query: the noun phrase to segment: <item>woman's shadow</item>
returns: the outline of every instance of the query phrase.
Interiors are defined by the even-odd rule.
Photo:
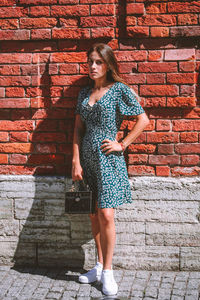
[[[24,270],[21,266],[27,266],[27,272],[36,271],[35,267],[39,267],[37,272],[41,273],[41,267],[65,268],[66,270],[76,270],[83,271],[94,265],[96,255],[94,242],[92,238],[90,222],[88,215],[75,215],[65,214],[65,192],[71,185],[71,174],[72,146],[74,122],[74,110],[76,103],[76,99],[81,86],[86,84],[88,80],[86,76],[74,81],[72,85],[55,87],[55,83],[58,79],[58,74],[52,75],[52,65],[49,60],[44,63],[39,65],[41,77],[39,80],[39,86],[36,85],[31,91],[36,95],[31,99],[32,108],[20,111],[19,119],[27,119],[27,115],[31,119],[36,121],[36,126],[34,132],[30,135],[31,143],[31,148],[25,168],[32,171],[33,176],[25,176],[25,183],[21,182],[23,191],[25,196],[20,198],[15,198],[15,217],[20,221],[20,232],[17,245],[13,259],[13,269]],[[38,70],[33,68],[32,75],[37,82]],[[40,94],[39,98],[37,95],[38,91]]]

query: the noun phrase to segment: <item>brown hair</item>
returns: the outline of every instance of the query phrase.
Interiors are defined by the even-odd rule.
[[[118,64],[113,51],[111,47],[110,48],[107,44],[101,43],[96,43],[88,50],[87,55],[88,59],[89,57],[89,55],[95,50],[104,61],[107,65],[108,66],[107,79],[108,80],[112,82],[121,82],[127,85],[128,85],[124,80],[119,74]],[[92,84],[94,83],[92,79]]]

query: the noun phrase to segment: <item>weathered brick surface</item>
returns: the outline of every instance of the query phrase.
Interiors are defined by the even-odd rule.
[[[129,0],[125,1],[107,0],[39,0],[19,1],[9,0],[0,3],[0,39],[2,40],[0,58],[0,120],[0,139],[1,143],[0,173],[69,175],[71,171],[71,163],[74,115],[77,96],[81,87],[87,84],[87,61],[86,52],[94,40],[106,42],[112,47],[119,63],[119,69],[122,76],[141,98],[141,103],[149,116],[151,123],[146,129],[149,134],[140,136],[127,150],[127,156],[132,153],[138,154],[129,158],[129,175],[140,175],[189,176],[199,175],[198,145],[199,123],[199,81],[200,53],[198,49],[199,39],[199,16],[200,10],[198,1],[141,1]],[[177,159],[173,167],[170,158],[162,161],[163,165],[152,164],[150,154],[161,155],[160,150],[165,143],[173,143],[173,153],[163,153],[167,155],[176,155]],[[196,169],[191,171],[182,169],[190,164],[182,155],[187,154],[179,147],[188,147],[192,144],[192,154],[196,155],[192,163],[196,162]],[[121,131],[126,130],[125,119]]]

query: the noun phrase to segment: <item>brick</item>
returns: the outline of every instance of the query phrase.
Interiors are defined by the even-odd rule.
[[[75,75],[71,76],[67,75],[53,75],[55,76],[51,76],[51,79],[52,85],[73,85],[71,84],[77,85],[81,85],[79,84],[86,85],[88,83],[88,79],[87,78],[82,76],[83,75]]]
[[[130,37],[148,37],[149,35],[149,28],[147,27],[137,26],[133,26],[135,27],[127,27],[127,36]]]
[[[169,28],[165,27],[152,27],[150,31],[150,35],[153,37],[168,37],[169,35]]]
[[[159,144],[158,147],[158,154],[167,154],[165,155],[170,154],[174,154],[174,145],[172,144]]]
[[[27,99],[13,99],[9,98],[11,99],[0,99],[0,108],[22,108],[29,107],[29,100]]]
[[[142,74],[134,74],[128,75],[130,74],[124,74],[124,76],[123,77],[128,84],[134,84],[145,83],[146,79],[146,75],[141,73]]]
[[[129,62],[140,61],[145,61],[147,58],[147,51],[143,50],[137,51],[138,50],[135,50],[131,51],[116,51],[115,53],[117,60],[117,61],[121,62],[125,61],[123,62],[127,62],[131,61]]]
[[[170,33],[170,34],[172,37],[181,36],[199,36],[200,26],[184,26],[182,27],[177,27],[171,28]]]
[[[196,176],[200,175],[200,167],[196,167],[196,166],[194,167],[175,167],[171,169],[171,172],[172,176]]]
[[[180,135],[180,142],[183,143],[187,143],[198,142],[198,133],[196,132],[181,132]]]
[[[6,53],[0,53],[0,63],[3,64],[7,64],[5,63],[12,64],[18,63],[23,64],[30,64],[32,60],[32,54],[26,53],[14,53],[10,54]]]
[[[3,97],[1,98],[5,97],[5,88],[1,87],[0,90],[0,97]]]
[[[200,3],[197,1],[191,1],[177,2],[173,2],[173,1],[168,3],[168,12],[182,13],[185,12],[200,12]]]
[[[35,174],[35,172],[36,168],[34,167],[21,166],[11,165],[1,165],[0,168],[0,174],[18,175],[31,175]]]
[[[115,10],[115,6],[112,4],[98,4],[96,5],[91,5],[91,15],[100,15],[101,17],[102,13],[104,15],[114,15]]]
[[[42,144],[37,143],[35,146],[35,152],[38,153],[56,153],[56,144],[47,143],[49,144],[41,143]]]
[[[157,14],[159,15],[146,15],[137,18],[137,22],[138,26],[172,26],[176,25],[176,16],[170,15],[163,15]]]
[[[25,95],[25,89],[21,87],[7,87],[5,91],[6,98],[7,97],[24,97]]]
[[[82,4],[87,3],[91,3],[89,4],[96,3],[94,4],[99,3],[115,3],[116,0],[80,0],[80,3],[84,3]]]
[[[10,132],[9,134],[10,138],[10,142],[28,142],[28,138],[29,134],[28,132]]]
[[[50,163],[55,164],[63,164],[64,162],[64,155],[62,154],[33,154],[29,157],[28,162],[28,164],[37,164],[35,165],[42,164],[46,164]]]
[[[183,118],[187,118],[191,119],[200,118],[200,108],[198,107],[196,107],[192,109],[191,108],[187,110],[186,108],[183,113]]]
[[[29,153],[31,149],[32,145],[29,143],[0,143],[0,150],[1,152],[10,153]]]
[[[149,112],[149,116],[150,118],[161,119],[171,119],[173,118],[178,119],[182,118],[182,110],[180,110],[180,108],[175,107],[171,108],[167,107],[163,108],[153,108],[153,106]]]
[[[166,105],[166,98],[164,97],[151,97],[153,98],[146,97],[145,100],[145,107],[165,107]]]
[[[58,121],[56,120],[50,120],[46,119],[48,120],[40,120],[36,121],[36,125],[35,132],[38,131],[58,131]]]
[[[155,175],[155,171],[153,167],[149,166],[140,165],[138,166],[131,165],[129,166],[128,167],[128,175],[131,176],[138,176],[136,175],[140,176]]]
[[[0,7],[0,18],[5,18],[5,16],[8,18],[20,18],[24,16],[27,16],[28,14],[28,8],[20,7]]]
[[[34,125],[33,121],[29,120],[24,121],[22,120],[23,121],[19,120],[21,121],[15,120],[17,121],[0,121],[0,130],[5,131],[13,130],[17,131],[26,130],[32,130],[34,129]]]
[[[58,0],[58,3],[61,4],[78,4],[79,2],[79,0]]]
[[[195,95],[195,85],[181,85],[180,88],[180,95],[183,96],[189,96],[191,97]]]
[[[148,53],[148,61],[160,61],[163,57],[163,51],[161,50],[150,50]]]
[[[57,0],[18,0],[19,4],[34,5],[40,5],[53,4],[57,3]]]
[[[147,163],[148,157],[148,155],[146,154],[129,154],[128,157],[128,163],[131,164],[143,164]]]
[[[143,14],[144,14],[144,4],[142,3],[127,3],[126,10],[127,15]]]
[[[156,166],[156,175],[159,176],[168,176],[166,177],[170,176],[170,167],[166,166]]]
[[[73,18],[67,17],[69,18],[62,18],[58,19],[60,20],[60,25],[63,27],[78,27],[78,18]]]
[[[31,84],[30,79],[30,77],[28,76],[9,76],[3,77],[5,76],[0,76],[0,86],[29,86]]]
[[[8,133],[6,132],[0,132],[0,142],[4,142],[8,141]]]
[[[116,17],[112,16],[100,16],[96,17],[81,17],[80,26],[83,27],[115,27],[116,25]]]
[[[92,28],[91,31],[91,37],[94,38],[114,38],[115,34],[114,28]]]
[[[12,164],[26,164],[27,160],[27,156],[26,155],[18,154],[10,154],[9,157],[9,163]]]
[[[149,14],[162,14],[167,12],[167,4],[165,3],[149,3],[151,4],[147,4],[145,8],[146,8],[146,13]]]
[[[155,84],[159,83],[164,84],[165,82],[165,74],[157,73],[153,74],[147,74],[146,76],[146,80],[147,84]]]
[[[179,14],[177,15],[178,19],[178,25],[194,25],[198,24],[198,16],[197,14],[193,14],[187,13],[189,14]]]
[[[194,84],[195,82],[195,74],[191,73],[186,73],[182,74],[182,73],[177,74],[175,73],[170,73],[172,74],[167,74],[167,83],[173,83],[177,84],[175,83],[182,84]]]
[[[51,37],[51,30],[49,29],[34,29],[32,30],[31,31],[31,39],[50,39]]]
[[[127,16],[126,19],[126,25],[129,26],[135,26],[137,23],[137,18],[133,16]]]
[[[156,123],[156,130],[159,131],[167,131],[171,130],[171,121],[169,120],[157,120]]]
[[[20,21],[20,28],[26,29],[41,28],[50,28],[55,27],[57,23],[57,19],[55,18],[21,18]]]
[[[168,97],[167,100],[167,106],[170,107],[195,107],[196,105],[196,98],[194,97],[176,97],[172,98]]]
[[[63,17],[70,16],[89,16],[89,5],[70,5],[60,6],[54,5],[56,6],[51,6],[51,16],[58,17],[65,16]]]
[[[128,153],[155,153],[156,147],[155,145],[146,144],[134,145],[133,144],[129,146],[128,149]]]
[[[200,130],[200,120],[173,120],[172,123],[173,127],[173,131],[193,131]]]
[[[65,38],[72,39],[78,39],[83,38],[87,39],[90,38],[90,33],[89,29],[81,29],[69,28],[71,29],[65,28],[59,28],[57,29],[53,29],[52,32],[52,38],[59,39]]]
[[[84,53],[82,52],[78,53],[74,52],[63,53],[57,52],[59,53],[52,53],[50,60],[51,62],[60,63],[68,63],[73,62],[78,63],[78,62],[82,63],[87,62],[87,57],[85,51]]]
[[[50,16],[50,6],[42,6],[42,8],[41,10],[41,6],[33,6],[29,8],[29,16],[31,17],[35,17],[48,16],[46,17]]]
[[[155,130],[155,120],[150,120],[150,123],[145,127],[145,131],[150,131]]]
[[[1,66],[0,71],[0,75],[19,75],[21,74],[20,67],[21,66],[13,66],[3,65],[5,66]]]
[[[140,95],[143,96],[154,96],[152,95],[159,96],[177,96],[178,94],[178,86],[174,85],[142,85],[140,88]]]
[[[120,62],[118,68],[119,66],[119,72],[122,73],[134,73],[137,69],[137,63],[134,62],[130,63],[132,62],[125,63],[127,62]]]
[[[66,155],[70,155],[72,153],[72,149],[71,145],[67,144],[60,144],[59,143],[58,148],[59,153],[64,153]]]
[[[168,156],[162,155],[149,155],[149,164],[154,165],[163,165],[167,164],[172,165],[178,165],[180,162],[179,156],[177,155],[166,155]]]
[[[177,144],[179,145],[175,145],[175,152],[181,154],[199,154],[200,152],[200,144]]]
[[[14,0],[2,0],[0,4],[0,6],[11,6],[15,5],[16,1]]]
[[[178,70],[177,65],[177,63],[171,62],[172,63],[160,62],[139,62],[138,65],[138,71],[141,72],[158,72],[156,73],[162,72],[176,72]]]
[[[18,22],[19,24],[19,20],[17,19],[2,19],[4,20],[0,20],[0,28],[3,29],[18,29],[19,25]]]
[[[16,41],[23,40],[29,40],[30,38],[30,31],[28,30],[21,30],[17,29],[19,30],[0,30],[0,40],[18,40]]]
[[[189,62],[182,61],[184,62],[179,62],[179,71],[182,72],[194,72],[195,70],[195,62],[193,61],[187,61]]]
[[[181,164],[186,166],[189,165],[198,165],[200,160],[199,155],[182,155],[181,158]]]
[[[0,164],[8,164],[8,155],[6,154],[0,154]]]
[[[179,142],[179,138],[178,133],[170,132],[154,132],[150,133],[147,133],[147,143],[175,143]]]
[[[187,60],[191,60],[195,58],[195,49],[191,49],[193,48],[189,49],[169,49],[165,50],[164,59],[164,60],[168,61],[172,61]]]
[[[30,139],[31,141],[36,142],[57,142],[57,143],[61,142],[65,142],[66,140],[66,134],[62,133],[54,132],[50,132],[52,133],[35,133],[31,134]]]

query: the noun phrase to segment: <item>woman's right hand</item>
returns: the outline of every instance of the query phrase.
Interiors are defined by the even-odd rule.
[[[83,169],[80,164],[79,164],[75,163],[77,164],[72,164],[72,180],[75,181],[83,180]]]

